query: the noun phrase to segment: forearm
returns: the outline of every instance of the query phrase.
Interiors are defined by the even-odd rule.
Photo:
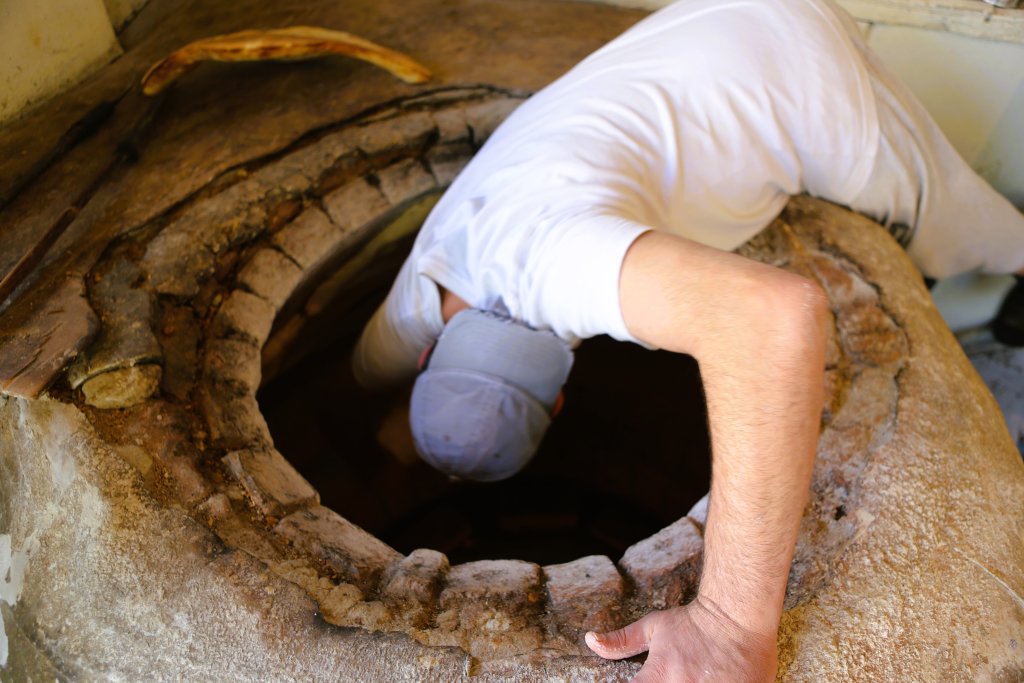
[[[744,335],[728,341],[728,351],[715,353],[700,362],[707,400],[713,450],[711,500],[705,537],[705,559],[700,594],[746,628],[772,636],[777,629],[799,523],[807,498],[823,400],[824,332],[815,321],[793,313],[788,331],[761,328],[766,337],[761,340]]]
[[[443,326],[440,295],[437,286],[416,273],[411,262],[407,260],[387,297],[368,322],[352,353],[352,365],[356,380],[362,387],[375,391],[391,391],[415,377],[418,359],[424,348],[435,341]]]
[[[705,541],[705,566],[700,593],[746,630],[774,635],[780,617],[788,570],[813,462],[822,397],[826,308],[820,289],[802,278],[732,255],[657,233],[638,239],[624,263],[620,285],[624,320],[636,337],[662,348],[692,354],[699,362],[707,396],[713,455],[712,499]]]
[[[356,380],[361,387],[377,392],[392,390],[415,374],[415,367],[418,351],[407,335],[403,335],[388,318],[386,305],[382,305],[371,318],[353,350],[351,359],[353,372]]]

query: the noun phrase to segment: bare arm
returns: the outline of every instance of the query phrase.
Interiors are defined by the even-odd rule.
[[[393,391],[394,398],[388,411],[377,427],[376,436],[378,444],[400,462],[408,465],[415,463],[418,459],[409,420],[410,400],[412,385],[411,380]],[[468,303],[457,295],[439,286],[442,319],[445,324],[457,313],[468,308]]]
[[[705,538],[704,568],[698,599],[690,606],[652,615],[620,631],[589,642],[600,655],[618,658],[651,649],[640,680],[712,675],[715,680],[769,680],[775,672],[775,640],[800,517],[806,501],[822,405],[826,304],[819,287],[798,276],[665,233],[648,233],[638,238],[626,256],[621,272],[620,297],[625,324],[636,337],[661,348],[693,355],[699,362],[707,400],[713,452],[712,496]],[[717,652],[700,653],[701,648],[722,648],[735,655],[732,665]]]

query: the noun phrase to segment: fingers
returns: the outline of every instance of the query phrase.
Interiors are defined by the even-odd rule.
[[[621,629],[603,634],[598,634],[592,631],[586,634],[585,639],[588,646],[599,656],[610,659],[620,659],[629,657],[648,651],[650,634],[648,627],[649,619],[645,617]]]

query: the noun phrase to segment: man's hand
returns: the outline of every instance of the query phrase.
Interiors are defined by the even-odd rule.
[[[753,633],[744,629],[715,606],[699,598],[685,606],[652,613],[622,629],[605,634],[587,633],[587,645],[599,656],[610,659],[623,659],[649,650],[649,656],[633,683],[652,683],[656,681],[722,681],[730,683],[760,683],[774,680],[776,668],[776,634]]]

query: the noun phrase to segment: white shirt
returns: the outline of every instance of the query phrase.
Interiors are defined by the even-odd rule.
[[[388,297],[367,326],[353,356],[357,378],[367,386],[387,386],[412,376],[421,350],[436,339],[442,328],[438,284],[478,308],[498,311],[538,329],[550,329],[571,344],[599,333],[634,342],[619,310],[618,277],[624,255],[637,236],[648,229],[664,230],[722,249],[733,250],[771,222],[792,194],[806,192],[844,204],[855,198],[869,179],[878,145],[879,127],[871,84],[856,24],[828,0],[681,0],[646,18],[520,106],[499,128],[451,186],[426,221]]]

